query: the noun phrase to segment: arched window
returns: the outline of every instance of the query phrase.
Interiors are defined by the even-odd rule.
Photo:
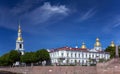
[[[22,44],[20,44],[20,48],[22,48]]]

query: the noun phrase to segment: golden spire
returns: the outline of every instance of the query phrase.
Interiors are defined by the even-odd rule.
[[[111,42],[110,46],[113,47],[115,47],[114,41],[111,41]]]
[[[21,28],[19,23],[19,25],[18,32],[21,33]]]
[[[21,31],[22,33],[21,29],[20,24],[19,22],[18,31],[18,36],[17,41],[23,41],[21,34],[22,34]]]
[[[86,49],[86,46],[84,42],[83,42],[81,47],[82,49]]]
[[[96,43],[93,45],[96,47],[100,47],[101,45],[100,40],[99,42],[99,38],[96,38]]]

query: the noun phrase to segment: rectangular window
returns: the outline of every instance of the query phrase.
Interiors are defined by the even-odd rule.
[[[72,54],[71,52],[71,56],[72,58]]]
[[[76,52],[75,54],[75,59],[76,57]]]
[[[87,57],[87,52],[86,54],[86,59]]]
[[[80,64],[80,59],[79,62]]]
[[[62,57],[63,57],[63,55],[65,54],[61,53]]]
[[[70,53],[67,53],[67,58],[69,54]]]

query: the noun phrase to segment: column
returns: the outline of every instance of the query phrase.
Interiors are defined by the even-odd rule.
[[[117,58],[119,58],[119,54],[118,47],[116,44],[115,56]]]

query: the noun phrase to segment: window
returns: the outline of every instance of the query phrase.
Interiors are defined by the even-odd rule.
[[[91,58],[90,54],[89,53],[89,58]]]
[[[71,63],[73,63],[73,60],[71,60]]]
[[[82,64],[84,64],[84,60],[82,60]]]
[[[76,52],[75,54],[75,59],[76,57]]]
[[[86,54],[86,59],[87,57],[87,52]]]
[[[79,62],[80,64],[80,59]]]
[[[94,54],[92,54],[92,58],[94,58]]]
[[[84,59],[84,54],[82,52],[82,56]]]
[[[20,44],[20,48],[22,48],[22,44]]]
[[[67,58],[69,54],[70,53],[67,53]]]
[[[63,57],[63,55],[65,54],[61,53],[62,57]]]
[[[80,53],[79,56],[80,58]]]
[[[71,52],[71,56],[72,58],[72,54]]]

